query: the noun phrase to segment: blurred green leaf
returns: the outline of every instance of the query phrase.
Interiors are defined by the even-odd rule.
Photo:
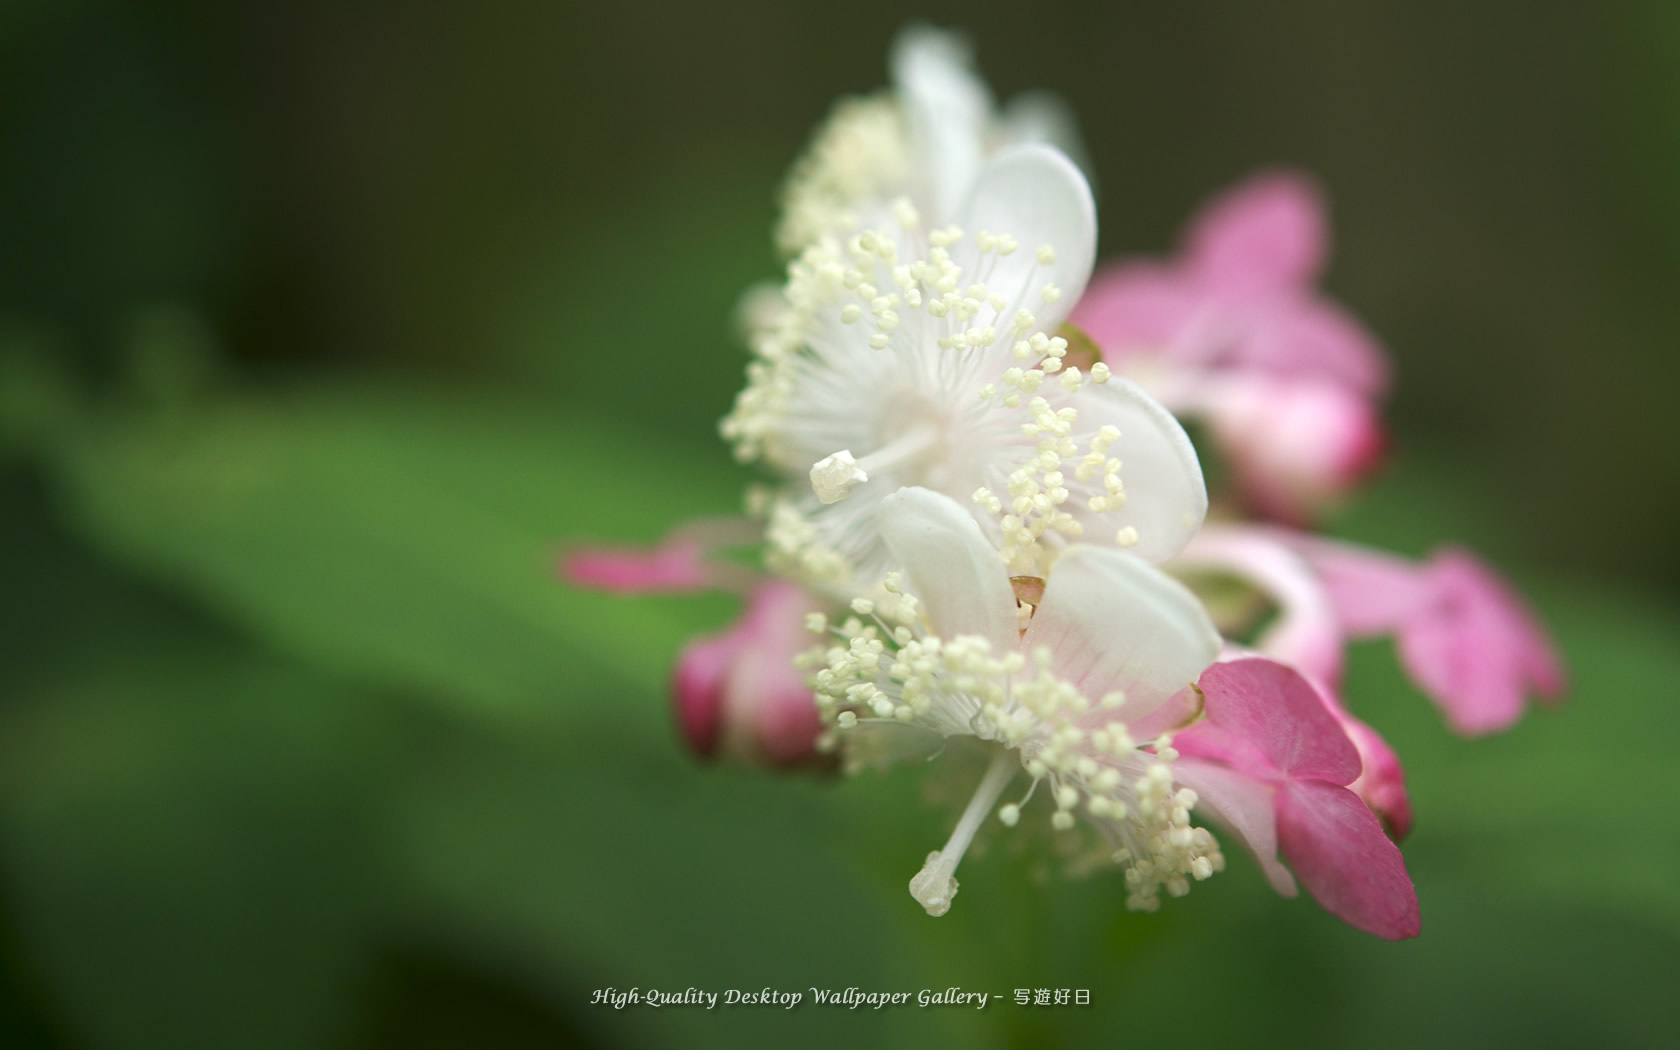
[[[553,710],[583,666],[605,669],[646,696],[656,693],[676,645],[698,628],[722,624],[729,602],[716,597],[669,601],[624,601],[570,591],[554,579],[554,563],[563,544],[594,538],[616,543],[650,541],[686,514],[729,512],[741,485],[722,450],[709,442],[681,445],[643,436],[630,426],[557,412],[542,401],[522,396],[368,388],[224,399],[191,418],[132,415],[91,427],[65,446],[60,481],[73,520],[105,551],[184,588],[294,654],[365,680],[405,685],[482,710],[539,715]],[[627,703],[597,712],[659,726],[659,708]]]
[[[369,756],[354,730],[357,708],[312,680],[203,647],[160,644],[147,654],[89,653],[90,671],[31,695],[31,715],[8,717],[0,752],[5,863],[21,930],[55,997],[71,1010],[77,1027],[100,1047],[315,1047],[343,1028],[373,899],[370,825],[360,804],[370,795]]]
[[[10,511],[3,531],[5,703],[0,706],[0,857],[11,935],[29,948],[30,971],[48,1004],[81,1045],[123,1050],[156,1047],[300,1048],[324,1045],[345,1031],[383,877],[372,805],[387,774],[387,736],[373,731],[375,709],[318,678],[278,663],[223,630],[98,565],[44,523],[39,499],[9,476],[2,487]]]

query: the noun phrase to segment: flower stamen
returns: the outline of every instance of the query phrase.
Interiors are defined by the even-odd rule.
[[[938,917],[947,913],[959,887],[954,873],[977,831],[1003,791],[1020,769],[1018,758],[1006,750],[999,750],[992,761],[944,848],[929,853],[923,867],[909,882],[910,893],[924,908],[930,916]]]

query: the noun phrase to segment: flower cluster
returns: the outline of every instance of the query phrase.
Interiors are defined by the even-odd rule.
[[[1223,196],[1193,223],[1179,259],[1095,268],[1096,211],[1069,116],[1047,95],[996,107],[957,36],[913,27],[894,45],[892,90],[839,104],[790,175],[777,239],[788,265],[780,287],[753,291],[743,312],[753,358],[721,433],[741,461],[761,466],[770,480],[749,490],[747,520],[684,526],[653,551],[572,550],[561,571],[573,583],[626,594],[720,587],[746,595],[742,620],[684,650],[672,681],[683,736],[698,755],[851,771],[914,756],[975,755],[983,771],[945,846],[929,853],[908,888],[931,916],[952,907],[959,861],[988,823],[1013,830],[1031,817],[1125,872],[1127,906],[1148,911],[1225,867],[1211,824],[1245,845],[1283,895],[1302,885],[1333,915],[1384,938],[1416,935],[1418,905],[1397,846],[1412,817],[1399,759],[1377,732],[1344,709],[1339,675],[1349,639],[1392,633],[1407,671],[1462,733],[1498,730],[1520,717],[1529,689],[1555,697],[1564,677],[1548,639],[1518,598],[1472,555],[1451,549],[1422,566],[1313,535],[1306,527],[1365,474],[1383,445],[1376,406],[1387,381],[1385,357],[1360,325],[1313,289],[1327,245],[1320,191],[1299,175],[1266,174]],[[1198,422],[1233,480],[1211,512],[1199,460],[1180,420]],[[758,549],[762,571],[719,557],[730,546]]]

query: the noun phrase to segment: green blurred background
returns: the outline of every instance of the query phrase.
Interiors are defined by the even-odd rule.
[[[1680,533],[1675,289],[1680,280],[1680,6],[1668,3],[1088,4],[610,5],[12,1],[0,7],[0,508],[0,1046],[76,1048],[869,1045],[1066,1046],[1189,1038],[1208,1045],[1673,1046],[1680,953],[1680,824],[1673,815]],[[910,15],[966,27],[999,94],[1046,86],[1076,107],[1095,163],[1105,253],[1163,251],[1198,200],[1263,165],[1301,165],[1330,186],[1338,246],[1328,287],[1382,335],[1397,359],[1396,455],[1373,489],[1333,522],[1339,533],[1416,554],[1449,537],[1470,541],[1520,581],[1558,634],[1576,680],[1569,704],[1489,741],[1454,740],[1377,644],[1356,652],[1348,695],[1406,757],[1419,821],[1406,853],[1424,909],[1423,937],[1389,946],[1270,891],[1246,861],[1153,917],[1125,914],[1117,878],[1037,884],[1032,859],[1002,849],[964,863],[961,903],[937,923],[920,914],[903,885],[948,829],[949,811],[923,804],[919,770],[841,785],[696,766],[668,726],[663,679],[681,640],[732,615],[725,598],[613,600],[557,587],[549,567],[563,537],[651,540],[677,518],[736,507],[742,479],[713,433],[742,373],[729,317],[738,292],[775,271],[769,235],[778,180],[835,98],[883,84],[887,40]],[[603,1010],[588,996],[605,987],[1090,988],[1091,1007],[865,1011]]]

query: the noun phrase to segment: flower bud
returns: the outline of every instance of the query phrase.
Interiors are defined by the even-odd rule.
[[[751,592],[744,614],[726,631],[694,640],[680,654],[671,679],[676,714],[686,744],[701,758],[725,758],[781,766],[821,763],[815,744],[822,726],[803,673],[793,666],[794,656],[811,644],[805,629],[805,616],[821,607],[796,586],[780,581],[762,584]]]

